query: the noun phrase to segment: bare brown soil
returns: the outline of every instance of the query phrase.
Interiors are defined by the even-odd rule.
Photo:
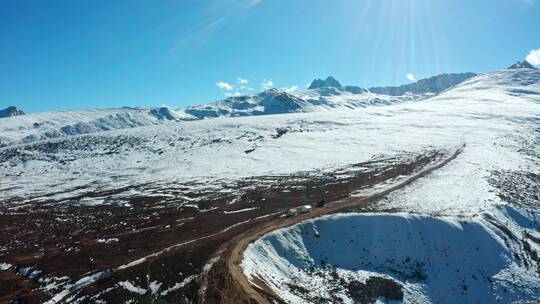
[[[457,150],[453,154],[437,163],[426,168],[411,176],[407,179],[380,192],[366,197],[348,197],[316,209],[309,213],[300,214],[294,217],[282,217],[270,219],[262,222],[254,228],[245,232],[239,236],[226,243],[220,251],[226,253],[220,256],[225,262],[220,266],[225,267],[225,274],[218,271],[211,272],[212,275],[219,274],[217,278],[213,278],[210,274],[207,280],[208,286],[219,285],[212,289],[219,290],[222,295],[219,299],[225,299],[234,300],[229,303],[271,303],[270,299],[274,301],[283,302],[268,286],[262,279],[257,278],[255,285],[245,276],[240,264],[243,258],[243,253],[249,244],[258,239],[265,234],[277,229],[290,226],[306,220],[311,219],[338,212],[346,212],[352,209],[356,210],[368,207],[370,203],[396,190],[405,186],[439,168],[443,166],[455,158],[462,150]],[[221,281],[223,276],[230,278],[225,284]]]
[[[260,279],[254,288],[238,267],[243,251],[249,242],[274,229],[294,224],[305,219],[367,206],[371,202],[443,165],[457,154],[433,151],[405,159],[384,158],[343,168],[338,172],[320,174],[316,172],[293,176],[263,176],[244,180],[225,186],[231,189],[233,194],[208,191],[188,192],[191,185],[170,185],[170,196],[140,196],[131,200],[132,208],[113,206],[86,207],[38,202],[19,207],[16,200],[0,205],[0,262],[15,265],[10,270],[0,271],[0,303],[9,303],[14,300],[24,303],[41,303],[62,291],[63,287],[43,288],[51,278],[69,277],[60,282],[74,282],[81,278],[105,269],[113,269],[112,275],[70,293],[82,303],[95,303],[97,298],[112,303],[134,300],[140,303],[247,303],[258,302],[265,303],[266,299],[277,299],[277,295]],[[405,175],[412,174],[412,178],[391,189],[369,197],[351,197],[350,193]],[[278,217],[289,208],[309,204],[315,205],[322,202],[326,204],[310,213],[291,218]],[[157,294],[137,294],[122,288],[118,283],[128,281],[148,291],[153,281],[162,283]],[[43,272],[36,279],[15,274],[22,267],[30,267]],[[196,202],[189,204],[173,197],[179,188]],[[205,267],[213,257],[219,257],[206,274]],[[97,239],[118,238],[114,243],[98,243]],[[130,267],[118,267],[143,258],[147,259]],[[93,193],[96,197],[106,195],[102,193]],[[175,289],[175,285],[184,281],[183,285]],[[133,190],[129,187],[118,192]],[[234,213],[247,208],[256,208]]]

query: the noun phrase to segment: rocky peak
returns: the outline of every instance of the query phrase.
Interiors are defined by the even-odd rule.
[[[12,106],[11,106],[0,111],[0,118],[16,116],[25,115],[25,113],[21,110],[16,107]]]
[[[331,87],[341,89],[343,89],[342,85],[334,78],[330,76],[325,79],[326,80],[318,79],[313,80],[309,88],[307,89],[316,89],[320,88]]]
[[[508,69],[516,69],[525,68],[534,69],[534,65],[533,67],[527,60],[521,60],[523,61],[518,61],[518,62],[510,66]]]

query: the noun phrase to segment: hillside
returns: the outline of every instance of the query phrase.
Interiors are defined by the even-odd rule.
[[[354,94],[326,87],[285,94],[277,90],[254,95],[240,103],[301,105],[294,113],[229,117],[202,119],[182,111],[142,109],[86,110],[34,114],[0,120],[4,145],[0,150],[0,204],[1,275],[0,293],[7,302],[19,295],[28,303],[93,302],[187,301],[212,303],[227,295],[236,300],[249,298],[230,278],[225,262],[227,244],[247,231],[279,221],[289,208],[322,203],[330,208],[344,199],[351,203],[402,183],[389,193],[345,211],[368,214],[331,215],[268,234],[249,247],[243,264],[254,287],[264,278],[272,293],[301,302],[321,294],[301,292],[306,276],[303,260],[311,261],[316,278],[310,286],[319,286],[337,275],[365,295],[365,288],[382,281],[407,300],[417,296],[426,303],[449,296],[461,302],[484,297],[506,301],[538,299],[538,207],[539,163],[540,71],[523,67],[478,75],[438,94],[406,99],[368,93]],[[396,275],[388,265],[402,266],[407,254],[412,261],[434,265],[413,277]],[[331,257],[334,241],[344,250],[376,250],[378,257],[349,254],[342,264]],[[409,184],[402,182],[459,150],[456,159]],[[446,266],[444,255],[452,253],[466,261],[467,269]],[[344,237],[356,235],[367,242],[373,237],[380,246],[370,248]],[[41,136],[49,130],[66,130],[62,134],[22,142],[27,135]],[[336,295],[346,297],[346,285],[338,281]],[[435,292],[445,279],[452,285],[449,291]],[[325,264],[336,271],[317,268],[326,255]],[[378,229],[370,222],[393,222]],[[260,265],[270,256],[274,264]],[[403,248],[386,253],[383,248]],[[413,256],[412,248],[423,248]],[[337,235],[331,227],[341,227]],[[319,238],[312,232],[317,225]],[[408,240],[422,232],[414,242]],[[444,244],[436,236],[445,236]],[[33,123],[47,122],[34,128]],[[323,229],[324,222],[333,224]]]
[[[171,122],[177,122],[220,117],[254,116],[339,110],[353,110],[371,106],[380,106],[421,100],[466,79],[466,77],[455,74],[435,76],[433,81],[429,80],[420,80],[416,86],[404,86],[397,88],[386,88],[378,93],[350,86],[342,87],[336,79],[330,77],[324,81],[319,79],[315,79],[309,90],[288,92],[280,89],[271,89],[255,94],[228,98],[220,101],[188,107],[181,109],[173,109],[165,107],[157,108],[131,108],[76,110],[42,113],[33,113],[22,118],[18,117],[0,121],[0,147],[23,143],[27,143],[68,136],[164,124]],[[10,117],[19,112],[11,110]],[[394,94],[396,89],[402,94]]]
[[[174,111],[167,108],[141,109],[135,108],[122,108],[118,109],[108,109],[74,110],[53,112],[35,113],[22,116],[10,117],[0,120],[0,147],[23,143],[27,143],[69,136],[145,126],[157,125],[173,121],[192,120],[196,118],[180,111]]]
[[[445,134],[466,144],[462,154],[448,165],[424,178],[381,199],[369,210],[375,213],[331,215],[272,232],[248,246],[242,268],[255,287],[263,280],[285,302],[304,303],[382,301],[401,300],[407,303],[467,302],[506,303],[534,301],[540,299],[540,250],[538,217],[540,202],[536,194],[540,180],[540,137],[537,116],[540,88],[540,73],[534,69],[519,67],[477,76],[429,100],[406,107],[424,113],[416,122],[419,127],[427,123],[429,117],[441,117],[445,122],[433,119],[430,133],[416,143],[433,142]],[[403,129],[402,136],[410,136],[414,129]],[[401,120],[410,115],[403,111]],[[446,133],[454,128],[458,133]],[[409,137],[404,142],[413,142]],[[389,210],[399,213],[384,213]]]

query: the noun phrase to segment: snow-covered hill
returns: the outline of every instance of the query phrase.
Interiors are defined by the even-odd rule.
[[[392,96],[415,95],[423,96],[424,95],[436,94],[457,85],[470,78],[471,78],[477,75],[469,72],[467,73],[458,73],[442,74],[419,80],[409,84],[398,86],[374,87],[367,89],[356,86],[342,86],[341,83],[331,76],[327,77],[325,80],[319,79],[313,80],[308,90],[328,89],[332,88],[334,92],[339,91],[346,91],[353,94],[360,94],[370,92],[374,94]],[[529,67],[522,63],[519,67]]]
[[[64,197],[71,196],[69,189],[76,188],[78,194],[137,184],[232,178],[271,174],[280,174],[338,166],[366,161],[378,155],[391,155],[406,152],[414,153],[428,149],[448,149],[468,143],[467,163],[491,160],[490,164],[507,170],[524,163],[523,158],[514,151],[532,140],[540,109],[538,100],[540,71],[531,69],[500,71],[477,76],[440,95],[412,103],[401,103],[380,107],[367,107],[352,111],[347,106],[329,111],[266,116],[232,117],[176,122],[158,118],[148,110],[127,109],[33,114],[0,121],[4,143],[35,137],[55,137],[54,130],[63,130],[70,135],[73,129],[113,129],[114,124],[145,126],[34,142],[0,149],[1,184],[0,199],[20,198],[24,201],[46,197],[54,189]],[[471,165],[466,165],[470,178],[467,182],[484,190],[488,170],[469,170]],[[476,209],[485,206],[485,201],[471,203]],[[183,113],[171,112],[180,120],[186,117]],[[456,184],[466,183],[459,176],[455,176]],[[47,122],[34,128],[34,123]],[[73,121],[80,122],[74,128]]]
[[[32,209],[27,206],[39,206],[48,215],[47,206],[65,206],[82,218],[85,206],[114,205],[126,214],[139,214],[137,202],[144,200],[158,208],[173,201],[180,214],[184,207],[211,213],[192,194],[212,189],[212,193],[225,193],[231,204],[243,194],[229,186],[242,179],[255,183],[263,176],[305,176],[310,172],[331,172],[363,162],[385,159],[399,159],[403,155],[419,155],[438,150],[452,151],[464,145],[463,152],[447,165],[378,201],[371,214],[330,217],[299,225],[267,236],[253,244],[248,255],[246,272],[264,277],[279,295],[310,299],[294,292],[304,288],[304,261],[292,258],[299,255],[320,264],[334,240],[342,250],[353,250],[360,255],[348,255],[341,265],[336,259],[324,260],[336,270],[314,269],[310,289],[317,290],[336,275],[346,283],[336,287],[337,295],[348,287],[364,290],[371,285],[361,280],[365,274],[388,279],[379,282],[395,287],[397,283],[406,299],[417,298],[419,302],[433,302],[445,298],[471,302],[482,296],[502,302],[540,298],[538,288],[538,221],[540,170],[540,71],[528,68],[514,68],[476,76],[436,95],[390,97],[366,92],[355,94],[331,86],[291,93],[275,90],[216,104],[208,113],[154,109],[85,110],[34,114],[0,120],[0,135],[5,146],[0,149],[0,199],[5,217]],[[434,266],[417,272],[408,272],[407,264]],[[446,279],[453,294],[436,291]],[[261,265],[266,255],[274,258],[275,264]],[[405,271],[402,277],[390,271],[398,266]],[[357,234],[362,243],[350,242],[349,236]],[[377,252],[377,256],[364,254],[362,249]],[[319,238],[313,236],[314,223],[318,229]],[[290,273],[281,269],[291,263]],[[339,236],[331,227],[340,227]],[[283,284],[294,278],[294,285]],[[379,229],[373,223],[384,222]],[[354,195],[365,195],[372,189]]]
[[[538,210],[533,214],[523,214],[509,207],[499,207],[485,213],[469,218],[447,217],[432,217],[405,213],[389,214],[340,214],[303,222],[287,229],[281,229],[265,236],[248,247],[243,264],[246,274],[252,279],[257,277],[263,280],[288,303],[370,303],[378,298],[382,303],[397,296],[407,303],[494,303],[529,302],[540,299],[540,264],[534,252],[540,252],[538,225],[532,216],[540,216]],[[387,290],[368,285],[376,278],[388,285]],[[504,222],[502,229],[496,220]]]
[[[278,89],[271,89],[257,94],[235,97],[231,97],[225,100],[203,105],[189,107],[183,110],[189,114],[199,118],[250,116],[261,115],[312,112],[342,109],[356,109],[371,106],[386,105],[417,100],[421,99],[424,96],[416,95],[411,95],[395,97],[364,92],[360,94],[355,94],[344,90],[331,87],[322,87],[305,91],[288,92]]]
[[[165,108],[142,109],[132,108],[106,109],[84,110],[76,110],[53,112],[36,113],[22,116],[10,117],[0,120],[0,147],[23,143],[35,142],[40,140],[56,138],[68,136],[144,126],[157,125],[173,121],[193,120],[197,119],[181,111],[175,111]]]
[[[372,93],[367,90],[351,86],[343,87],[333,78],[329,77],[326,81],[315,79],[309,90],[288,92],[280,89],[271,89],[255,94],[228,98],[224,100],[175,110],[166,107],[146,109],[140,108],[129,108],[90,110],[77,110],[31,114],[24,117],[19,117],[0,121],[0,147],[17,144],[68,136],[155,125],[171,122],[177,122],[201,119],[221,117],[256,116],[262,115],[311,112],[334,110],[352,110],[372,106],[377,106],[416,101],[426,98],[439,91],[436,90],[405,90],[399,86],[401,94],[397,94],[389,88],[389,95]],[[453,81],[442,82],[445,88],[457,83],[457,75]],[[10,111],[10,116],[17,112]],[[421,84],[424,80],[420,80],[417,84]]]
[[[387,301],[396,297],[407,303],[497,303],[526,302],[540,299],[540,221],[540,199],[538,195],[540,180],[540,71],[525,66],[476,76],[451,89],[419,103],[398,105],[385,108],[385,126],[380,125],[381,121],[366,119],[373,131],[359,131],[367,144],[372,144],[370,135],[379,134],[378,140],[390,145],[396,144],[406,150],[414,143],[420,151],[426,143],[439,148],[442,137],[466,144],[462,154],[446,166],[379,201],[374,209],[383,213],[328,216],[270,233],[248,247],[243,264],[245,273],[255,286],[262,279],[284,300],[292,303],[337,302],[350,303],[376,300]],[[402,212],[386,215],[385,210]],[[399,123],[399,130],[389,127]]]
[[[213,103],[173,110],[167,107],[146,109],[140,108],[128,108],[85,110],[78,110],[38,113],[23,116],[11,117],[0,120],[0,147],[68,136],[155,125],[209,118],[247,116],[324,111],[338,109],[355,109],[373,105],[384,105],[417,100],[423,97],[411,95],[394,97],[369,93],[355,94],[341,90],[336,91],[328,88],[291,93],[278,89],[271,89],[257,94],[235,97]]]

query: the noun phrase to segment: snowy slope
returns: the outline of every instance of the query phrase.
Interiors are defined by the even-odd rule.
[[[194,120],[195,118],[180,111],[173,111],[167,108],[142,109],[128,108],[120,108],[122,109],[84,110],[77,110],[53,112],[38,113],[22,116],[10,117],[0,120],[0,147],[10,145],[73,135],[92,133],[103,131],[161,124],[168,121]]]
[[[458,187],[464,187],[475,200],[454,199],[452,208],[446,208],[446,201],[437,201],[437,197],[461,198],[449,186],[444,194],[433,196],[432,206],[439,206],[434,212],[451,209],[457,212],[475,212],[500,201],[496,194],[489,191],[487,180],[493,169],[508,170],[530,165],[529,161],[518,151],[534,139],[540,108],[538,100],[540,72],[536,70],[508,70],[478,76],[438,96],[413,103],[401,103],[387,106],[282,115],[209,119],[152,125],[49,140],[0,149],[0,200],[12,200],[20,202],[50,198],[68,198],[77,194],[151,183],[155,189],[139,190],[152,193],[172,191],[183,183],[197,181],[202,182],[274,174],[288,174],[300,171],[330,168],[366,161],[381,155],[391,156],[407,152],[416,153],[430,149],[451,149],[467,143],[466,153],[454,162],[455,170],[449,173],[443,170],[433,180],[445,185],[450,181]],[[36,131],[26,128],[33,123],[31,115],[19,117],[26,125],[15,120],[9,124],[2,123],[3,135],[11,139],[23,138]],[[55,124],[60,126],[71,120],[72,112],[62,121],[55,115]],[[144,123],[161,122],[143,111]],[[140,110],[127,111],[131,117],[143,118],[134,115]],[[87,112],[82,112],[80,120],[88,119]],[[424,207],[411,201],[418,211]],[[97,118],[104,112],[95,111]],[[461,170],[469,174],[464,179]],[[127,192],[118,196],[130,196]]]
[[[516,68],[477,76],[443,93],[418,103],[397,105],[385,109],[382,120],[400,126],[395,129],[374,119],[366,120],[373,131],[358,131],[371,148],[372,136],[379,135],[378,139],[390,147],[399,146],[406,150],[415,144],[418,151],[424,149],[426,144],[443,145],[443,139],[466,143],[463,153],[446,166],[404,188],[391,193],[374,207],[384,213],[329,216],[270,233],[248,247],[243,264],[246,275],[256,282],[258,276],[269,284],[280,297],[292,303],[337,302],[353,303],[354,294],[350,286],[366,288],[368,278],[384,278],[399,284],[405,303],[495,303],[526,302],[540,299],[540,225],[538,221],[540,202],[538,195],[540,180],[540,71],[527,68]],[[403,213],[385,214],[384,210],[398,210]]]
[[[444,74],[421,80],[412,84],[396,87],[387,87],[364,89],[354,86],[343,86],[334,78],[330,76],[324,80],[320,79],[313,80],[308,90],[286,91],[274,88],[257,94],[243,96],[231,97],[225,100],[186,108],[185,112],[199,118],[204,118],[226,116],[244,116],[274,114],[309,112],[323,111],[341,109],[355,109],[370,106],[388,105],[424,99],[462,82],[474,76],[473,72],[461,74]]]
[[[257,94],[235,97],[231,97],[225,100],[213,103],[189,107],[183,110],[187,113],[200,118],[247,116],[260,115],[294,113],[323,111],[339,109],[354,109],[376,105],[386,105],[403,102],[417,100],[424,96],[416,95],[411,95],[395,97],[364,92],[359,94],[354,94],[343,89],[330,87],[322,87],[305,91],[298,91],[288,92],[278,89],[271,89]]]
[[[113,130],[155,125],[171,122],[179,122],[200,119],[222,117],[252,116],[276,114],[315,112],[333,110],[345,110],[415,101],[429,97],[439,91],[429,90],[407,90],[411,85],[399,89],[400,94],[395,94],[389,91],[390,95],[371,93],[365,90],[354,87],[342,87],[337,80],[330,77],[324,81],[316,79],[309,90],[288,92],[280,89],[270,89],[256,94],[233,97],[220,101],[173,110],[166,107],[145,109],[141,108],[128,108],[93,110],[77,110],[31,114],[24,117],[18,117],[0,121],[0,147],[68,136],[101,132]],[[456,76],[453,81],[443,81],[441,85],[446,87],[466,78]],[[6,110],[6,117],[21,113],[15,108]],[[421,80],[416,85],[424,87],[423,83],[428,80]],[[412,91],[418,91],[420,94],[413,94]],[[442,81],[428,81],[438,83]]]
[[[322,111],[337,109],[352,109],[374,105],[386,105],[419,99],[421,96],[410,95],[398,97],[393,97],[369,93],[355,94],[342,90],[330,92],[326,88],[307,92],[290,93],[277,89],[272,89],[256,94],[237,97],[232,97],[222,101],[174,110],[165,107],[148,109],[136,108],[103,109],[97,110],[76,110],[30,114],[23,117],[12,117],[0,120],[0,147],[74,135],[87,134],[122,129],[156,125],[172,122],[178,122],[208,118],[236,116],[249,116]]]
[[[538,226],[540,168],[540,70],[517,68],[479,75],[434,96],[402,96],[398,98],[367,93],[354,94],[327,87],[292,93],[274,90],[240,99],[231,99],[208,109],[194,107],[194,112],[163,109],[125,109],[73,111],[35,114],[0,120],[0,136],[5,146],[0,148],[0,202],[10,213],[27,204],[69,204],[74,208],[100,204],[112,204],[125,207],[125,212],[137,211],[136,199],[159,196],[159,203],[168,203],[167,198],[186,205],[198,205],[185,191],[232,191],[222,185],[253,176],[300,174],[307,171],[324,172],[385,156],[416,155],[435,150],[451,150],[465,145],[462,153],[448,165],[379,201],[374,210],[381,213],[328,217],[276,232],[253,244],[245,262],[247,273],[263,276],[280,295],[299,301],[304,298],[283,282],[293,280],[298,286],[310,278],[308,289],[324,291],[325,282],[331,283],[336,273],[347,282],[377,275],[393,280],[403,287],[405,299],[410,302],[473,301],[480,298],[502,302],[539,299],[536,253],[540,252]],[[304,260],[320,263],[322,255],[331,257],[334,240],[344,252],[349,249],[359,254],[325,260],[325,264],[336,266],[337,270],[311,269],[317,277],[306,277]],[[403,277],[390,271],[413,261],[434,266],[419,272],[406,270]],[[349,301],[340,281],[336,293],[345,301]],[[440,290],[443,280],[449,282],[450,290]],[[449,252],[462,262],[448,260]],[[269,257],[277,263],[261,265]],[[349,243],[352,235],[363,241]],[[364,255],[362,248],[378,254]],[[399,214],[387,214],[388,210],[398,210]],[[219,112],[214,119],[192,119],[210,117]],[[467,265],[457,269],[449,265]],[[319,238],[312,231],[316,225]]]
[[[403,291],[405,303],[502,303],[534,301],[540,297],[540,278],[534,257],[522,249],[519,237],[526,233],[538,236],[537,223],[508,207],[500,207],[471,218],[417,216],[405,213],[391,214],[346,214],[329,216],[315,220],[306,221],[287,229],[281,229],[266,235],[249,246],[242,265],[246,274],[251,278],[258,276],[270,285],[287,303],[312,303],[333,302],[354,303],[354,297],[347,288],[353,281],[364,282],[371,277],[388,278],[398,283]],[[495,215],[504,221],[509,230],[502,230],[490,222]],[[524,239],[535,252],[540,252],[540,244]]]

